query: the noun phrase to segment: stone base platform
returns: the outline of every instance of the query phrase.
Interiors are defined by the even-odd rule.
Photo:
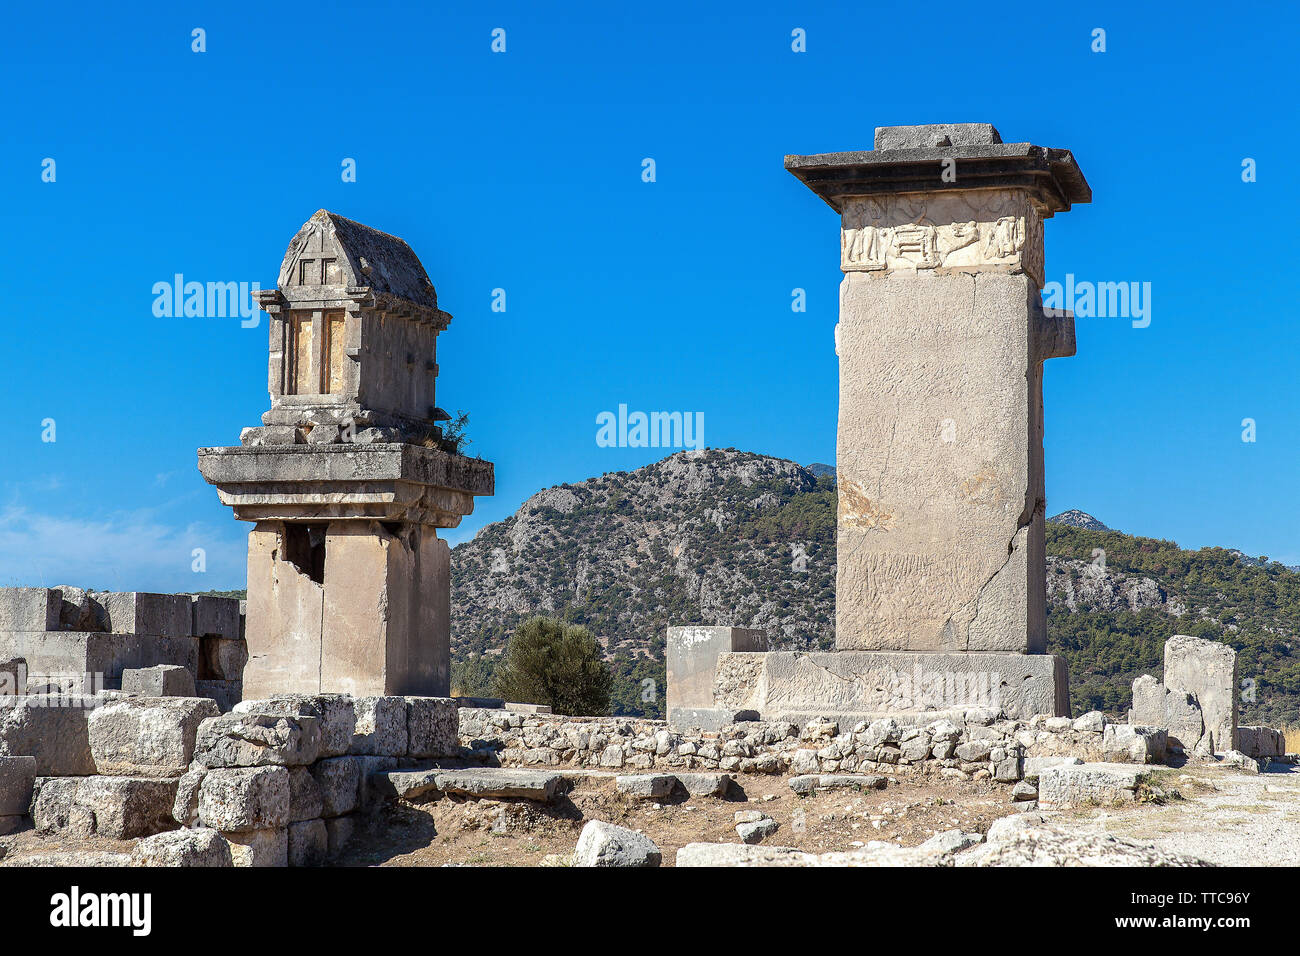
[[[714,710],[720,718],[746,712],[749,719],[804,721],[816,717],[863,719],[871,715],[933,712],[964,708],[991,708],[1012,718],[1027,719],[1035,715],[1069,716],[1068,676],[1064,660],[1055,656],[1006,653],[977,653],[840,651],[836,652],[735,652],[718,655],[714,684]],[[698,721],[709,715],[697,710],[689,716]]]

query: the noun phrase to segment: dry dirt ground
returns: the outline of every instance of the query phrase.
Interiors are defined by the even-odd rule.
[[[985,831],[992,821],[1015,810],[1004,785],[898,776],[883,790],[837,790],[799,798],[783,777],[749,776],[738,779],[729,798],[687,797],[659,804],[633,799],[617,791],[612,777],[581,776],[554,806],[544,808],[532,803],[455,801],[445,798],[421,804],[389,805],[366,836],[354,842],[341,865],[432,866],[451,864],[490,866],[554,865],[571,857],[584,822],[597,819],[644,832],[662,848],[664,865],[673,865],[678,848],[690,842],[740,842],[734,828],[736,811],[757,809],[777,822],[780,829],[763,842],[818,852],[849,849],[877,839],[913,846],[944,830]]]
[[[565,782],[566,793],[551,807],[528,802],[460,800],[449,798],[386,805],[357,836],[336,866],[516,866],[567,865],[585,821],[597,819],[642,831],[662,848],[664,865],[673,865],[678,848],[690,842],[740,842],[733,825],[738,810],[758,810],[776,820],[780,828],[763,842],[817,852],[850,849],[876,839],[913,847],[944,829],[984,833],[995,819],[1016,812],[1005,785],[904,774],[890,778],[886,790],[837,790],[800,798],[783,777],[747,776],[738,779],[729,798],[683,797],[659,804],[633,799],[617,791],[612,775],[584,775]],[[1116,807],[1091,807],[1052,815],[1063,827],[1084,832],[1108,832],[1223,865],[1300,866],[1300,769],[1274,764],[1271,772],[1252,776],[1214,766],[1190,764],[1180,769],[1157,768],[1155,784],[1174,795],[1163,802]],[[9,851],[0,867],[37,856],[47,861],[88,862],[97,854],[125,854],[133,842],[42,837],[31,830],[2,839]]]

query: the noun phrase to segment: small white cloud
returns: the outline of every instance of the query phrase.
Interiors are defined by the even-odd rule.
[[[245,577],[244,538],[237,528],[218,530],[196,523],[180,527],[158,521],[153,510],[110,514],[101,518],[90,519],[42,514],[17,505],[0,510],[0,586],[49,586],[64,584],[111,590],[180,591],[241,587]],[[199,575],[191,570],[193,548],[204,548],[207,572]]]

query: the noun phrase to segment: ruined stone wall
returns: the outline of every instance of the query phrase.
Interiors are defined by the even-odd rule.
[[[787,774],[873,772],[926,772],[1015,783],[1039,766],[1068,759],[1146,763],[1164,760],[1164,732],[1112,723],[1098,711],[1077,719],[1037,716],[1027,720],[1008,720],[995,710],[979,709],[901,716],[845,726],[821,718],[802,725],[778,721],[754,721],[730,725],[717,732],[674,732],[663,721],[609,717],[581,718],[466,708],[460,710],[460,744],[467,758],[518,767],[572,767],[619,770],[715,770],[746,773]]]
[[[227,711],[242,695],[242,673],[246,660],[243,601],[205,595],[134,592],[94,592],[72,587],[0,589],[0,662],[22,661],[25,680],[20,688],[0,681],[0,694],[12,696],[27,693],[93,694],[103,690],[121,690],[131,671],[159,667],[181,667],[188,672],[194,686],[190,693],[213,699]]]

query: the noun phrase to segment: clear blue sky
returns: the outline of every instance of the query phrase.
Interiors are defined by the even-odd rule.
[[[1047,278],[1152,282],[1152,324],[1139,330],[1123,319],[1079,320],[1077,357],[1048,362],[1045,386],[1049,513],[1078,506],[1121,530],[1172,538],[1184,546],[1226,545],[1300,564],[1300,422],[1295,373],[1300,347],[1289,240],[1297,214],[1294,52],[1296,5],[1112,4],[1077,13],[1047,5],[890,12],[871,5],[532,4],[319,4],[20,4],[9,11],[0,70],[6,96],[0,260],[5,263],[7,453],[0,468],[0,585],[79,584],[105,588],[170,590],[242,587],[245,531],[196,472],[195,447],[230,443],[266,409],[266,323],[244,330],[236,319],[154,318],[152,285],[180,273],[195,280],[273,282],[288,239],[321,206],[406,238],[423,261],[453,322],[440,341],[439,405],[471,413],[472,451],[496,462],[497,490],[450,538],[458,542],[546,486],[646,464],[663,451],[597,447],[595,415],[618,408],[704,412],[706,443],[809,461],[835,461],[838,235],[835,215],[782,168],[782,155],[870,147],[876,125],[974,121],[995,123],[1005,139],[1073,149],[1096,199],[1047,223]],[[207,573],[191,573],[191,548],[207,549]],[[1241,182],[1242,158],[1258,161],[1258,182]],[[807,289],[808,312],[790,311],[793,288]],[[206,29],[207,53],[191,53],[192,28]],[[357,183],[341,182],[343,158],[357,160]],[[1106,29],[1107,52],[1090,52],[1093,28]],[[492,289],[507,290],[507,312],[491,312]],[[1241,441],[1243,417],[1257,420],[1257,442]],[[506,29],[507,53],[490,52],[495,27]],[[806,30],[807,53],[791,52],[792,29]],[[656,160],[657,182],[641,182],[644,157]],[[55,183],[40,180],[44,158],[57,161]],[[56,420],[56,442],[41,442],[45,418]]]

